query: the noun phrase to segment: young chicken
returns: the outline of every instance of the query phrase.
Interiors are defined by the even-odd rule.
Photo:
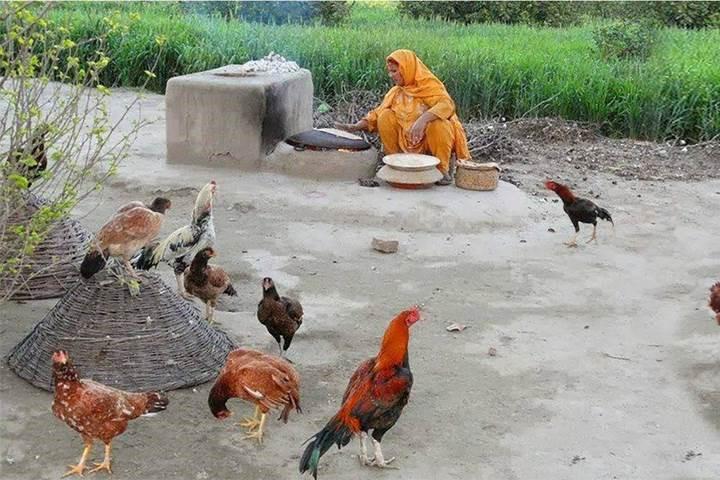
[[[215,251],[210,246],[197,253],[190,266],[186,270],[184,274],[184,288],[187,293],[196,297],[203,301],[206,306],[206,317],[209,323],[212,323],[214,318],[214,310],[216,306],[217,300],[221,294],[225,294],[236,297],[237,293],[230,281],[229,275],[220,267],[208,265],[208,260],[216,255]]]
[[[413,381],[408,358],[409,327],[420,319],[420,313],[417,306],[399,313],[390,323],[385,332],[378,355],[365,361],[356,369],[349,382],[343,397],[341,408],[325,427],[311,438],[300,460],[299,470],[301,474],[310,469],[316,480],[319,458],[334,444],[340,448],[348,444],[353,436],[358,436],[360,441],[360,459],[363,464],[386,468],[395,458],[384,459],[380,443],[385,433],[395,425],[408,401]],[[374,446],[374,459],[368,459],[365,441],[371,429],[371,439]]]
[[[278,343],[281,357],[283,357],[290,346],[295,333],[302,323],[303,311],[301,304],[296,300],[279,295],[272,279],[267,277],[262,280],[263,298],[258,304],[257,315],[258,320],[266,327],[268,331]],[[281,338],[282,336],[283,344],[281,344]]]
[[[105,445],[104,461],[91,471],[107,470],[111,474],[111,444],[113,439],[125,431],[129,421],[143,415],[148,415],[165,410],[169,400],[163,392],[132,393],[109,387],[91,380],[80,379],[67,353],[61,349],[53,353],[52,360],[53,365],[54,397],[52,408],[54,415],[80,434],[85,446],[79,463],[71,468],[64,476],[75,474],[82,476],[87,458],[95,440],[101,440]]]
[[[91,277],[104,267],[109,257],[117,257],[121,258],[127,271],[131,277],[138,278],[129,261],[135,253],[149,243],[159,232],[164,218],[164,214],[171,206],[170,200],[158,196],[149,207],[133,202],[121,207],[105,225],[100,229],[90,247],[80,267],[81,275],[86,279]]]
[[[227,400],[231,398],[239,398],[255,404],[255,412],[252,418],[245,418],[241,425],[249,428],[245,438],[254,438],[262,444],[266,414],[272,409],[282,409],[279,419],[287,423],[289,413],[293,408],[301,414],[299,390],[300,380],[297,371],[284,359],[249,349],[236,349],[228,354],[226,362],[209,394],[208,400],[209,408],[215,417],[222,420],[233,414],[226,407]]]
[[[719,326],[720,324],[720,282],[718,282],[710,288],[710,292],[709,306],[716,314],[716,319]]]
[[[205,248],[215,246],[215,232],[213,218],[213,202],[217,187],[217,183],[213,180],[206,184],[197,195],[192,214],[191,223],[176,230],[161,242],[149,245],[133,258],[132,263],[137,269],[146,270],[155,267],[161,262],[172,264],[176,278],[179,294],[185,298],[191,298],[184,288],[183,275],[196,253]]]
[[[49,130],[49,126],[43,123],[39,126],[26,147],[17,149],[9,154],[7,164],[11,170],[6,174],[18,173],[27,179],[27,186],[30,187],[34,181],[41,177],[42,173],[47,169],[48,161],[46,153],[45,140],[47,134]],[[26,156],[25,148],[29,149]]]
[[[575,196],[571,190],[566,186],[553,181],[546,181],[544,186],[548,189],[553,191],[560,197],[563,202],[563,208],[565,212],[569,217],[575,229],[575,235],[570,241],[565,243],[568,247],[577,247],[576,239],[579,233],[579,222],[593,224],[593,230],[591,238],[586,242],[589,243],[594,240],[597,242],[596,232],[597,222],[598,218],[609,221],[614,227],[614,223],[609,212],[605,209],[598,206],[590,200]]]

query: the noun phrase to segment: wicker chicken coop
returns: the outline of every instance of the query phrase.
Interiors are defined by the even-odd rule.
[[[19,287],[9,299],[13,300],[36,300],[62,297],[79,279],[78,266],[85,254],[92,235],[76,219],[64,218],[55,224],[41,244],[37,246],[31,257],[26,259],[19,275],[12,280]],[[10,225],[23,225],[28,223],[32,217],[42,206],[43,200],[31,194],[27,201],[26,207],[22,209],[10,219]],[[11,288],[7,279],[0,279],[0,297]],[[4,239],[0,238],[0,253],[9,251]]]
[[[78,282],[11,352],[7,359],[10,368],[19,376],[36,386],[46,390],[52,390],[51,361],[52,352],[57,349],[67,350],[82,376],[114,387],[133,391],[168,390],[201,384],[214,378],[223,365],[228,352],[235,347],[234,343],[225,333],[210,326],[194,305],[181,298],[154,273],[138,272],[142,280],[139,294],[132,297],[127,286],[123,286],[115,276],[106,269],[89,280]]]

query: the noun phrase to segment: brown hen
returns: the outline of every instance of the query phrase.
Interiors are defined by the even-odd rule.
[[[228,354],[226,362],[209,394],[208,403],[212,414],[219,419],[224,419],[233,414],[226,407],[227,400],[231,398],[239,398],[255,404],[255,412],[252,418],[246,418],[239,424],[249,428],[245,438],[255,438],[262,444],[266,414],[272,409],[282,409],[279,419],[287,423],[289,413],[293,408],[301,414],[299,390],[300,382],[298,373],[290,363],[281,358],[250,349],[236,349]]]
[[[710,293],[711,291],[709,302],[709,306],[716,314],[716,320],[720,326],[720,282],[718,282],[710,288]]]
[[[262,281],[263,293],[263,299],[258,303],[257,317],[260,322],[266,327],[268,331],[278,343],[281,357],[284,356],[290,345],[295,333],[301,325],[304,313],[301,305],[297,300],[279,295],[272,279],[266,276]],[[281,337],[284,343],[281,346]]]
[[[104,267],[109,257],[119,257],[123,262],[126,269],[132,278],[138,278],[129,261],[135,253],[153,240],[158,234],[161,228],[165,211],[170,208],[171,204],[170,200],[158,196],[149,207],[142,205],[137,202],[131,202],[121,207],[105,225],[100,229],[90,247],[80,267],[81,275],[86,279],[91,277]]]
[[[214,311],[218,299],[221,294],[225,294],[236,297],[237,293],[230,281],[229,275],[220,267],[208,265],[209,258],[217,256],[214,249],[208,246],[196,254],[191,264],[184,272],[184,287],[186,292],[198,298],[204,302],[206,306],[206,317],[209,323],[212,323],[214,318]]]
[[[82,475],[85,468],[85,463],[95,440],[101,440],[105,445],[104,461],[90,472],[106,469],[111,474],[110,462],[111,443],[114,438],[125,431],[129,420],[145,415],[151,414],[165,410],[168,404],[167,398],[162,392],[132,393],[113,388],[90,380],[80,379],[66,351],[58,350],[52,356],[55,390],[52,408],[54,415],[80,434],[85,446],[78,465],[70,465],[71,469],[64,476],[75,474]]]

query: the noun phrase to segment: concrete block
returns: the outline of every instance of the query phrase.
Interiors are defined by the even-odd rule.
[[[166,126],[168,163],[220,164],[254,170],[260,169],[263,160],[281,140],[312,127],[312,110],[313,86],[311,73],[304,69],[290,73],[262,73],[240,75],[237,71],[239,66],[231,65],[216,69],[172,78],[168,82],[166,92]]]

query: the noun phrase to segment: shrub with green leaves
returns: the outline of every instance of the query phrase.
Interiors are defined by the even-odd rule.
[[[437,18],[464,23],[495,23],[514,24],[518,23],[548,26],[562,26],[577,23],[584,8],[581,2],[541,1],[412,1],[402,1],[397,5],[400,12],[411,17],[428,19]]]
[[[76,38],[72,34],[73,25],[54,21],[48,14],[55,4],[34,5],[28,2],[4,2],[0,7],[0,30],[3,34],[0,49],[0,133],[3,140],[0,150],[0,303],[8,299],[36,274],[44,273],[33,268],[33,254],[59,220],[66,216],[78,202],[103,185],[127,153],[138,131],[145,123],[142,119],[121,129],[120,125],[135,105],[135,101],[116,112],[120,118],[111,119],[108,107],[109,91],[102,78],[112,60],[107,53],[109,38],[114,35],[123,36],[128,30],[128,23],[138,19],[111,11],[97,19],[101,33],[96,36]],[[32,193],[45,200],[38,209],[27,208]],[[151,67],[143,75],[145,79],[152,77]]]
[[[182,9],[188,13],[208,15],[218,15],[228,20],[234,19],[271,24],[300,23],[310,23],[317,20],[326,25],[337,25],[345,21],[349,16],[352,5],[349,1],[340,0],[340,1],[243,1],[197,1],[181,2]]]
[[[496,23],[515,24],[519,23],[548,26],[565,26],[575,24],[591,18],[630,18],[655,21],[662,25],[686,28],[720,28],[720,1],[530,1],[427,1],[403,0],[397,6],[401,13],[410,17],[430,19],[436,18],[463,23]]]
[[[623,20],[598,25],[593,31],[593,39],[597,48],[604,59],[618,58],[623,59],[633,58],[644,59],[649,56],[657,40],[657,30],[651,21],[638,22]]]

